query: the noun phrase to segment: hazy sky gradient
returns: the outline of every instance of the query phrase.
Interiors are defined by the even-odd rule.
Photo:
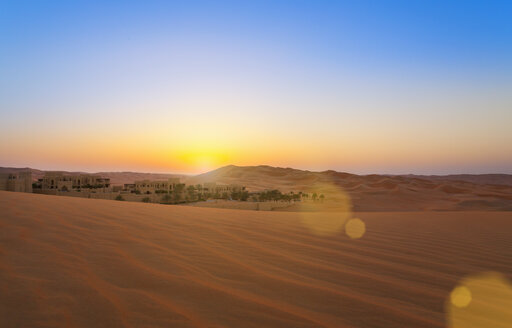
[[[0,12],[0,166],[26,166],[47,169],[172,172],[198,172],[227,164],[250,165],[267,164],[317,170],[332,169],[357,173],[512,173],[512,1],[142,1],[138,2],[118,1],[1,1]]]

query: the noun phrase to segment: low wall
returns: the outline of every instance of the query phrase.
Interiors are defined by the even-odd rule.
[[[277,208],[282,208],[287,207],[293,204],[288,202],[262,202],[240,201],[218,200],[211,200],[209,201],[197,202],[193,203],[183,204],[189,206],[201,207],[212,208],[216,208],[235,209],[248,210],[271,211]]]
[[[47,190],[43,191],[37,189],[32,192],[40,194],[52,195],[74,197],[78,197],[96,199],[101,199],[114,200],[120,195],[125,201],[136,202],[142,202],[142,199],[149,198],[151,203],[160,203],[163,194],[139,194],[124,192],[105,192],[75,191],[67,191]]]
[[[138,194],[126,192],[109,192],[69,191],[68,192],[53,190],[46,190],[44,191],[35,189],[34,193],[51,195],[97,199],[115,200],[120,194],[124,201],[135,202],[142,202],[142,199],[149,198],[149,203],[160,203],[162,198],[166,194]],[[248,210],[271,211],[275,209],[288,207],[294,204],[294,202],[284,202],[280,201],[276,202],[273,201],[267,202],[235,201],[225,200],[211,200],[202,202],[186,203],[181,205],[200,207],[234,209]]]
[[[68,191],[46,190],[34,189],[32,193],[51,195],[63,196],[74,197],[91,198],[96,199],[108,199],[112,200],[116,198],[119,194],[114,192],[99,192],[79,191],[81,192],[75,191]]]

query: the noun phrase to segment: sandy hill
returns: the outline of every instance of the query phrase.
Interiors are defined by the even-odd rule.
[[[478,184],[482,184],[505,185],[512,186],[512,175],[508,174],[455,174],[453,175],[402,175],[405,177],[413,177],[430,180],[460,181],[467,182]]]
[[[454,322],[459,327],[492,327],[478,324],[491,322],[493,327],[507,327],[512,314],[512,288],[506,281],[512,271],[512,223],[509,212],[360,213],[356,216],[366,223],[366,232],[361,239],[351,239],[345,234],[344,219],[339,214],[317,213],[311,218],[305,213],[285,213],[208,209],[6,192],[0,192],[0,327],[353,327],[444,327]],[[466,283],[473,292],[473,303],[464,310],[450,306],[450,291],[481,273],[487,280]],[[329,233],[317,234],[313,226],[318,223],[328,223]]]
[[[263,165],[259,166],[241,166],[229,165],[206,173],[191,177],[186,181],[190,183],[218,182],[228,184],[242,184],[251,190],[262,190],[276,188],[293,189],[297,187],[310,185],[318,180],[318,173],[289,168],[283,168],[267,166]]]
[[[467,181],[457,181],[453,177],[443,178],[434,178],[410,176],[368,175],[357,175],[332,171],[315,172],[299,170],[290,168],[279,168],[267,166],[251,166],[243,167],[231,165],[203,174],[192,177],[186,180],[191,183],[201,183],[211,181],[222,183],[236,183],[244,185],[251,191],[256,191],[268,189],[278,189],[284,192],[295,191],[324,193],[328,199],[340,204],[340,200],[348,199],[355,210],[368,211],[455,210],[512,210],[512,185],[506,185],[475,183]],[[296,206],[287,210],[297,210]],[[329,204],[335,207],[337,204]]]

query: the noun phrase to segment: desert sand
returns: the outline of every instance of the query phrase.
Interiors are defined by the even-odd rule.
[[[123,202],[5,192],[0,192],[0,327],[442,327],[463,324],[467,327],[484,327],[473,324],[483,322],[490,327],[509,327],[512,310],[512,286],[508,285],[512,268],[512,217],[510,212],[362,212],[351,214],[365,223],[366,231],[360,239],[349,239],[342,224],[321,234],[310,226],[311,218],[302,215],[317,215],[318,220],[345,220],[340,213],[309,213],[243,211]],[[454,291],[466,279],[474,300],[467,307],[466,286]],[[476,277],[481,274],[497,278],[484,285]],[[453,308],[450,298],[466,307]]]

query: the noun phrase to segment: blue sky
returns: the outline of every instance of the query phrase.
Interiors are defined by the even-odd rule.
[[[512,107],[512,3],[507,1],[148,1],[141,2],[86,1],[1,1],[0,6],[0,114],[0,165],[92,170],[111,169],[196,172],[204,167],[185,157],[196,156],[214,166],[230,163],[244,165],[267,164],[313,169],[332,169],[363,173],[459,173],[512,172]],[[112,148],[123,142],[123,154]],[[69,155],[70,149],[81,148],[81,153]],[[149,155],[154,159],[145,161],[138,160]]]

